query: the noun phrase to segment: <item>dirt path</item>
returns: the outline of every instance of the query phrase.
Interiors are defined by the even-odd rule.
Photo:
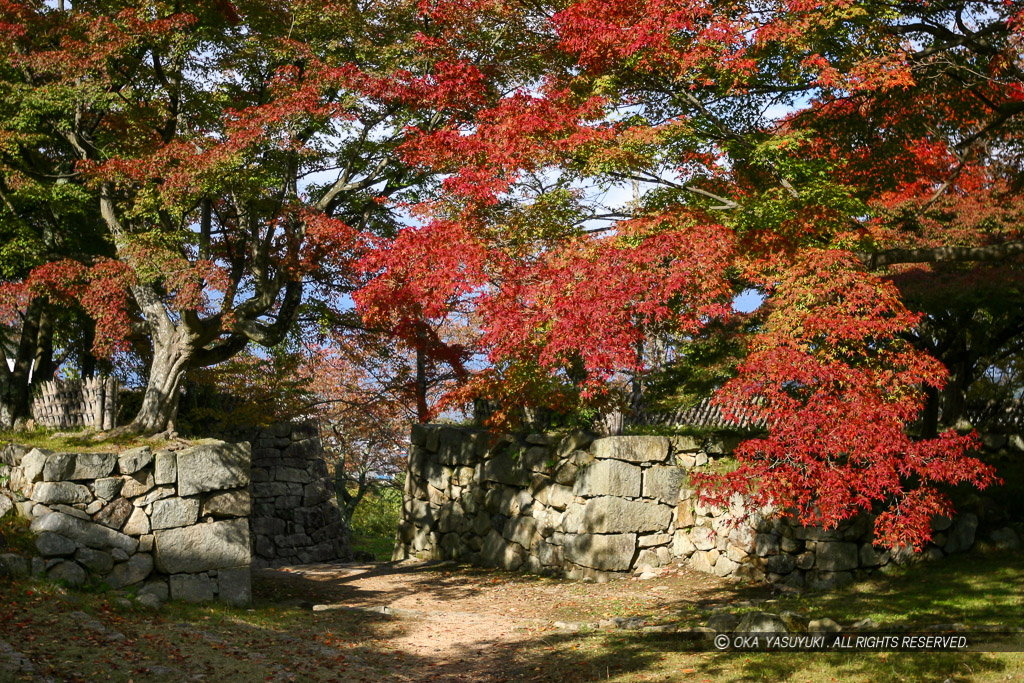
[[[283,605],[321,611],[346,610],[387,615],[394,628],[388,630],[387,645],[408,659],[402,673],[410,680],[492,680],[525,678],[532,664],[528,652],[544,646],[548,639],[586,627],[639,629],[666,624],[698,625],[714,607],[746,599],[763,600],[768,597],[766,589],[739,589],[735,584],[681,567],[664,568],[656,579],[625,579],[599,584],[454,566],[450,563],[404,563],[396,564],[331,564],[298,566],[256,572],[257,592],[278,597]]]

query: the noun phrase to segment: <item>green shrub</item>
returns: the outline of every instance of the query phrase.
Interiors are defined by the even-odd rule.
[[[399,523],[403,494],[400,488],[388,486],[376,489],[368,492],[356,507],[350,521],[352,536],[352,546],[354,550],[372,553],[379,560],[389,560],[392,552],[397,528]]]

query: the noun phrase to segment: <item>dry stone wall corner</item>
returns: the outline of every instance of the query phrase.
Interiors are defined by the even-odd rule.
[[[98,583],[117,588],[135,586],[160,597],[193,601],[215,600],[243,606],[251,600],[250,570],[254,567],[343,559],[349,556],[345,529],[331,489],[315,425],[286,423],[254,434],[251,442],[232,443],[210,439],[180,450],[134,449],[120,453],[58,453],[9,444],[0,451],[0,475],[8,479],[0,494],[3,512],[13,506],[30,522],[38,555],[30,564],[38,572],[70,584]],[[7,557],[0,565],[20,567],[22,561]]]

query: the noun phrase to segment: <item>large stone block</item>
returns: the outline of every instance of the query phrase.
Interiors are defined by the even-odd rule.
[[[492,481],[510,485],[524,487],[528,485],[530,480],[528,472],[518,460],[514,460],[507,452],[485,461],[483,469],[483,480]]]
[[[124,480],[120,477],[109,477],[95,480],[92,484],[91,487],[96,497],[105,501],[109,501],[118,496],[123,486]]]
[[[631,533],[623,534],[582,534],[566,536],[564,551],[566,559],[580,565],[604,571],[629,571],[636,548],[636,534]]]
[[[155,531],[156,565],[164,573],[192,573],[215,569],[248,565],[250,546],[248,520],[237,519]]]
[[[680,489],[686,477],[686,472],[681,468],[673,466],[654,466],[643,472],[643,496],[647,498],[654,498],[674,506],[677,503]]]
[[[35,538],[35,544],[41,556],[45,558],[54,557],[64,557],[73,555],[78,547],[74,541],[62,535],[50,532],[43,532]]]
[[[503,532],[503,537],[510,541],[514,542],[527,549],[531,547],[534,539],[538,534],[537,521],[531,517],[516,516],[509,519],[505,524]]]
[[[216,583],[206,574],[178,574],[170,576],[170,597],[175,600],[179,600],[187,602],[205,602],[214,600]]]
[[[199,500],[194,498],[188,499],[176,497],[172,497],[155,501],[152,505],[150,512],[151,526],[155,530],[193,525],[197,521],[200,507]]]
[[[222,602],[235,606],[247,606],[252,602],[251,581],[250,567],[236,567],[238,568],[219,569],[217,575],[218,599]]]
[[[249,486],[251,452],[247,443],[235,444],[217,442],[197,446],[177,452],[177,483],[179,496],[187,496],[205,492]]]
[[[137,472],[151,463],[153,459],[153,451],[147,446],[130,449],[120,453],[117,459],[118,468],[121,474],[129,475]]]
[[[583,469],[577,475],[573,489],[573,494],[581,496],[604,496],[639,497],[641,493],[641,471],[639,467],[616,460],[598,460]]]
[[[827,572],[850,570],[856,568],[859,563],[859,549],[856,543],[848,542],[818,542],[816,549],[816,557],[815,568]]]
[[[79,480],[91,480],[109,476],[117,464],[117,455],[112,453],[82,453],[80,454],[54,454],[58,455],[67,455],[71,457],[70,472],[62,479]]]
[[[220,517],[246,517],[250,515],[252,507],[250,494],[247,489],[220,492],[212,494],[203,501],[202,514]]]
[[[177,458],[175,452],[166,450],[158,450],[154,456],[154,475],[156,486],[164,485],[176,483],[177,477]]]
[[[133,512],[136,508],[131,502],[124,498],[118,498],[107,505],[92,518],[98,523],[116,530],[120,530],[125,524]]]
[[[120,493],[122,497],[129,498],[135,498],[145,494],[154,488],[155,482],[152,472],[145,470],[126,476]]]
[[[64,481],[45,481],[37,483],[33,486],[31,498],[37,502],[45,504],[53,504],[62,503],[67,504],[88,503],[93,500],[93,493],[85,486]]]
[[[948,539],[943,549],[946,554],[952,554],[966,551],[974,544],[978,523],[978,517],[972,513],[966,513],[957,518],[953,523],[950,528],[947,535]]]
[[[531,482],[531,491],[535,499],[544,505],[555,508],[559,510],[564,510],[574,499],[573,491],[568,487],[553,482],[550,478],[543,475],[533,475]]]
[[[109,553],[89,548],[79,548],[75,554],[75,560],[81,565],[92,573],[101,575],[110,572],[114,565],[113,557]]]
[[[615,497],[606,496],[591,499],[583,506],[579,529],[579,533],[608,533],[666,531],[671,521],[672,509],[667,506],[643,501],[630,501]],[[578,506],[574,505],[569,508],[570,515]]]
[[[115,548],[119,549],[130,555],[135,552],[138,547],[138,540],[104,526],[59,512],[52,512],[34,519],[29,529],[34,533],[40,533],[48,531],[64,535],[82,545],[98,549]]]
[[[526,553],[520,546],[508,543],[497,531],[492,529],[488,534],[480,551],[482,562],[487,565],[498,567],[513,571],[519,568],[525,560]]]
[[[591,449],[596,459],[612,459],[638,463],[663,463],[668,459],[670,442],[667,437],[653,436],[613,436],[595,440]]]
[[[142,536],[150,533],[151,529],[149,518],[144,509],[139,507],[134,507],[131,515],[124,526],[122,532],[130,536]]]
[[[21,466],[24,477],[27,483],[31,484],[42,480],[45,464],[49,456],[53,454],[51,451],[40,449],[33,449],[22,458]]]

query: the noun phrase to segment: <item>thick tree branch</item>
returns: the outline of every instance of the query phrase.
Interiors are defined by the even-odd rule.
[[[907,249],[893,249],[874,253],[862,252],[854,252],[855,256],[870,270],[898,264],[917,263],[961,262],[984,262],[1001,261],[1015,256],[1024,255],[1024,241],[1015,241],[977,247],[942,247]]]

